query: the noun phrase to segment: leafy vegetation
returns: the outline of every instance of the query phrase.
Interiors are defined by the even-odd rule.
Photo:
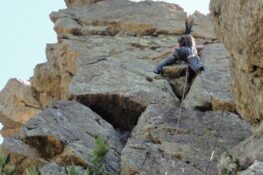
[[[68,171],[67,175],[112,175],[112,173],[108,172],[108,171],[103,163],[104,158],[107,153],[108,153],[109,149],[109,147],[107,143],[104,139],[100,138],[97,138],[95,144],[96,142],[96,145],[93,151],[92,156],[92,162],[91,162],[93,165],[85,170],[82,170],[78,169],[74,166],[71,167],[70,171]]]
[[[7,166],[10,161],[10,154],[6,156],[5,153],[4,155],[1,149],[0,154],[0,174],[5,175],[13,175],[15,171],[15,168],[11,168]]]

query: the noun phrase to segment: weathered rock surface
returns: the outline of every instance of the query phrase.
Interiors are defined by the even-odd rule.
[[[41,113],[27,122],[23,127],[23,131],[20,137],[15,139],[9,138],[5,139],[3,146],[7,151],[6,152],[12,155],[18,155],[18,157],[23,157],[28,163],[28,159],[32,160],[32,155],[36,162],[42,162],[39,166],[49,162],[42,160],[48,160],[56,163],[60,165],[64,164],[67,165],[80,165],[86,167],[92,165],[91,161],[92,157],[92,151],[95,145],[95,138],[100,137],[106,140],[110,147],[109,151],[105,158],[105,164],[108,170],[115,173],[120,173],[120,153],[123,146],[120,140],[119,134],[114,130],[112,126],[105,121],[99,116],[88,108],[76,102],[64,101],[55,102],[52,107],[46,109]],[[24,170],[29,167],[26,163],[20,166],[20,171]]]
[[[102,1],[98,2],[98,0],[82,0],[73,2],[72,4],[84,4],[81,6],[74,6],[71,8],[57,12],[53,12],[50,16],[55,24],[55,28],[59,36],[65,36],[65,34],[81,35],[94,34],[114,35],[122,33],[133,35],[148,35],[171,34],[182,34],[185,30],[184,22],[188,15],[178,5],[161,2],[144,1],[138,3],[125,0],[116,0]],[[215,39],[215,36],[212,25],[204,25],[207,27],[203,27],[205,21],[209,21],[208,17],[199,13],[195,13],[192,17],[196,20],[195,25],[197,26],[194,31],[194,36],[205,39]],[[68,28],[68,23],[62,22],[63,21],[68,21],[72,20],[71,24],[78,22],[79,25],[74,25],[77,27],[72,30],[57,30],[59,29]],[[89,5],[90,3],[97,2],[96,4]],[[60,31],[65,31],[61,33]]]
[[[78,74],[74,77],[70,87],[70,93],[80,102],[90,107],[99,114],[108,118],[115,127],[128,130],[132,129],[137,122],[137,120],[140,115],[150,103],[159,103],[176,105],[174,103],[179,101],[174,94],[169,84],[166,80],[154,80],[154,74],[148,70],[154,66],[154,65],[142,60],[135,60],[133,57],[126,60],[124,56],[121,60],[116,60],[116,55],[112,60],[110,55],[106,58],[101,58],[101,60],[95,61],[89,63],[87,57],[82,63],[78,64]]]
[[[263,144],[262,146],[263,137],[258,135],[253,135],[247,139],[223,154],[222,154],[220,162],[218,166],[219,168],[219,172],[225,172],[226,170],[234,172],[247,169],[250,165],[252,165],[254,161],[258,160],[259,161],[263,161]],[[244,140],[245,138],[241,139]]]
[[[105,1],[78,0],[72,1],[67,0],[66,3],[70,8],[54,12],[50,16],[55,25],[54,28],[58,34],[59,44],[51,44],[47,45],[46,54],[49,62],[43,64],[37,65],[32,80],[32,86],[36,89],[39,94],[39,100],[42,106],[46,106],[55,99],[72,99],[71,94],[69,92],[69,85],[72,79],[77,73],[80,70],[77,65],[78,59],[90,64],[95,61],[108,59],[108,57],[121,59],[122,63],[132,58],[140,59],[144,59],[145,63],[141,65],[133,59],[126,64],[139,69],[143,69],[138,73],[145,72],[145,68],[151,70],[154,65],[152,62],[145,59],[157,54],[165,48],[174,46],[176,42],[176,36],[168,36],[171,34],[182,34],[184,31],[184,22],[186,18],[186,14],[180,6],[161,2],[141,2],[137,3],[125,0],[119,1],[115,0]],[[203,33],[198,35],[199,40],[212,40],[213,26],[205,27],[206,32],[199,31],[202,27],[206,20],[209,21],[208,17],[197,13],[193,17],[195,21],[195,33]],[[140,37],[145,35],[149,37]]]
[[[68,88],[70,81],[71,83],[72,76],[76,74],[76,59],[78,54],[69,44],[65,43],[60,43],[56,44],[48,44],[46,48],[46,54],[48,61],[45,63],[37,65],[34,70],[34,76],[31,78],[32,86],[38,92],[39,96],[39,100],[42,106],[45,107],[54,100],[59,99],[70,99],[70,96],[68,92]]]
[[[0,132],[2,137],[6,137],[13,136],[18,134],[21,128],[22,124],[18,122],[16,122],[1,114],[0,115],[0,120],[4,127],[2,128]]]
[[[0,96],[0,110],[2,114],[12,120],[20,123],[24,123],[30,119],[33,115],[35,115],[41,111],[40,109],[40,105],[37,100],[37,95],[34,89],[30,86],[30,82],[22,81],[20,81],[16,79],[10,79],[4,89],[1,91]]]
[[[194,26],[191,33],[194,37],[199,38],[203,38],[207,40],[208,38],[214,40],[218,39],[217,38],[215,33],[214,30],[213,26],[212,21],[208,20],[209,17],[197,11],[195,11],[191,16],[190,18],[193,20],[193,24]]]
[[[261,39],[263,34],[262,21],[262,10],[263,2],[262,0],[254,1],[250,1],[238,0],[234,1],[230,0],[212,0],[210,6],[212,20],[218,35],[222,40],[231,53],[230,68],[232,75],[233,92],[237,109],[241,116],[254,123],[259,123],[263,118],[263,92],[262,88],[263,76],[262,72],[263,68],[262,53],[263,43]]]
[[[3,143],[1,146],[1,147],[6,155],[10,154],[10,161],[8,165],[14,166],[16,168],[15,171],[15,175],[22,175],[27,167],[36,167],[41,166],[46,163],[46,160],[42,158],[41,159],[40,153],[36,149],[25,143],[19,138],[17,137],[7,137],[9,138],[5,138]]]
[[[193,83],[184,103],[186,107],[191,108],[202,110],[218,110],[236,112],[236,108],[231,92],[230,81],[231,81],[230,77],[229,62],[229,54],[221,42],[212,44],[205,45],[204,49],[201,52],[201,59],[205,67],[205,71],[200,75],[197,76]]]
[[[65,0],[65,2],[67,6],[67,7],[76,6],[83,5],[92,4],[103,0]]]
[[[238,173],[238,175],[262,175],[263,173],[263,162],[257,161],[256,161],[252,164],[254,165],[252,165],[245,171]]]
[[[185,70],[184,65],[178,72],[173,70],[167,73],[168,77],[159,78],[152,71],[157,62],[148,59],[167,48],[174,47],[178,35],[184,33],[186,13],[177,5],[161,2],[146,1],[137,3],[125,0],[64,0],[69,8],[51,13],[50,18],[55,24],[54,28],[58,36],[58,44],[48,44],[46,50],[47,62],[36,66],[34,71],[34,75],[30,80],[40,107],[46,109],[23,126],[23,131],[19,136],[6,138],[3,147],[13,156],[12,160],[19,168],[19,175],[31,164],[40,167],[41,172],[54,174],[64,171],[57,165],[66,164],[73,164],[86,167],[91,165],[91,155],[96,137],[102,137],[110,144],[110,150],[105,159],[105,166],[112,172],[125,175],[132,174],[165,174],[166,170],[168,174],[204,174],[212,151],[214,140],[220,145],[216,151],[215,158],[208,170],[211,175],[217,170],[216,165],[220,153],[238,143],[239,133],[249,136],[249,126],[241,122],[234,113],[223,113],[222,128],[225,133],[215,138],[218,125],[220,125],[220,112],[210,112],[204,113],[192,110],[185,110],[181,120],[182,126],[176,127],[176,118],[172,113],[177,113],[179,100],[174,93],[180,98]],[[211,43],[216,39],[212,27],[208,21],[208,17],[196,12],[192,17],[194,21],[193,33],[199,43]],[[121,134],[126,135],[136,126],[131,137],[123,150],[126,140],[121,140]],[[88,108],[76,102],[60,101],[50,105],[56,99],[75,100],[91,108]],[[146,112],[142,115],[137,125],[138,118],[147,107]]]
[[[183,110],[179,127],[177,125],[179,110],[175,108],[170,108],[166,106],[158,105],[150,105],[142,115],[139,120],[137,125],[134,129],[131,137],[122,152],[121,165],[122,169],[121,173],[126,175],[133,174],[163,174],[167,171],[168,174],[205,174],[206,170],[211,175],[217,174],[217,163],[221,153],[232,147],[251,134],[250,129],[250,125],[239,119],[239,117],[233,113],[219,112],[201,112],[189,110]],[[209,161],[215,145],[216,143],[216,146],[214,158],[208,167]]]

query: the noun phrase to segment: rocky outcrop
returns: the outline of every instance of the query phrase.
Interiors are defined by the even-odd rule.
[[[10,79],[4,89],[1,91],[0,96],[1,101],[0,102],[0,110],[3,116],[7,117],[11,120],[16,121],[14,122],[24,123],[29,120],[31,116],[35,115],[41,111],[40,106],[37,99],[37,94],[35,90],[31,87],[30,82],[24,81],[20,81],[16,79]]]
[[[255,161],[262,161],[262,147],[263,131],[262,127],[263,113],[262,107],[263,103],[262,84],[263,79],[262,72],[263,65],[261,60],[262,54],[261,50],[263,46],[261,38],[263,33],[262,26],[262,13],[261,8],[263,5],[263,1],[247,1],[239,0],[235,1],[227,0],[223,1],[219,0],[212,0],[210,6],[212,20],[219,38],[223,41],[226,47],[230,52],[231,56],[230,61],[230,65],[232,85],[232,89],[238,113],[244,118],[252,123],[256,126],[261,125],[255,129],[253,135],[242,143],[222,155],[219,166],[220,172],[226,171],[235,173],[238,171],[242,171],[249,167]],[[247,174],[247,172],[252,173],[250,167],[249,169],[239,174]]]
[[[65,0],[65,2],[67,6],[67,7],[76,6],[84,5],[93,4],[97,2],[102,1],[103,0]]]
[[[23,131],[20,138],[14,139],[5,139],[3,146],[12,155],[17,155],[20,157],[25,157],[23,161],[28,161],[26,157],[33,157],[27,154],[34,154],[34,159],[38,162],[41,160],[51,160],[59,164],[72,165],[80,165],[86,167],[92,165],[91,161],[92,157],[92,151],[95,145],[95,138],[100,137],[106,140],[110,147],[109,151],[105,159],[105,164],[108,170],[115,173],[120,172],[120,153],[123,146],[120,141],[120,138],[118,134],[111,125],[106,122],[99,116],[88,108],[75,102],[59,101],[54,103],[52,107],[46,109],[41,113],[27,122],[23,127]],[[14,141],[19,143],[14,147],[10,148]],[[20,169],[24,169],[28,166],[21,166]],[[25,149],[29,150],[23,152]],[[43,162],[39,165],[45,164]]]
[[[212,21],[208,20],[208,16],[205,15],[197,11],[195,11],[190,17],[193,21],[194,28],[193,26],[192,32],[191,34],[197,38],[211,39],[212,41],[217,39],[217,37],[214,31],[214,30],[213,26]]]
[[[263,118],[263,111],[262,107],[263,103],[262,84],[263,79],[262,70],[263,66],[262,57],[262,53],[261,51],[263,46],[261,38],[263,33],[262,24],[262,13],[261,8],[263,4],[263,1],[247,1],[239,0],[235,1],[229,0],[212,0],[210,5],[211,15],[217,34],[225,44],[225,45],[229,50],[231,55],[230,68],[232,75],[233,92],[237,109],[241,116],[254,123],[259,123]]]
[[[204,174],[207,168],[208,174],[214,174],[220,153],[238,143],[242,133],[242,138],[250,135],[249,130],[250,126],[241,121],[235,114],[222,112],[202,112],[191,109],[184,110],[182,118],[178,127],[177,122],[180,99],[182,95],[186,65],[166,67],[162,77],[151,72],[159,60],[155,61],[150,59],[165,49],[175,46],[178,35],[184,33],[186,14],[178,5],[161,2],[145,1],[136,3],[126,0],[64,0],[69,8],[51,13],[50,17],[54,24],[54,28],[58,36],[58,43],[47,45],[46,50],[47,62],[37,65],[34,70],[34,75],[30,80],[31,84],[30,89],[37,104],[44,111],[33,117],[28,115],[22,131],[14,130],[22,126],[12,127],[6,136],[15,134],[18,136],[6,138],[3,146],[6,152],[11,154],[12,164],[18,167],[17,174],[21,174],[29,165],[38,166],[42,173],[58,174],[63,171],[62,165],[75,165],[83,167],[91,166],[91,155],[95,145],[95,137],[102,137],[109,143],[110,149],[103,163],[113,173],[126,175],[131,174],[163,174],[168,173]],[[213,43],[216,39],[208,17],[197,12],[191,16],[194,20],[193,34],[199,44]],[[212,44],[206,46],[202,54],[209,64],[227,64],[227,59],[212,59],[209,50],[224,50],[220,44]],[[211,66],[207,71],[208,75],[202,79],[217,83],[218,79],[228,81],[228,74],[218,76],[214,69],[221,73],[228,71],[222,67]],[[234,111],[220,105],[228,103],[229,89],[218,92],[214,85],[211,91],[214,97],[219,97],[220,103],[211,109]],[[214,143],[218,145],[213,162],[208,166]],[[3,113],[0,119],[10,117],[10,113]],[[225,131],[217,135],[218,128]],[[27,101],[31,101],[31,96],[27,95]],[[208,96],[208,103],[213,103]],[[132,134],[126,143],[131,130]],[[18,96],[24,92],[17,92]]]
[[[237,171],[241,171],[246,169],[253,164],[254,161],[263,161],[263,147],[262,143],[263,139],[262,136],[258,135],[253,135],[247,139],[243,138],[244,141],[238,145],[229,150],[223,154],[222,155],[218,166],[219,168],[219,172],[222,173],[226,171],[236,173]]]
[[[230,81],[229,58],[229,53],[225,48],[222,43],[215,43],[213,44],[205,45],[204,49],[201,51],[200,56],[203,63],[205,67],[205,71],[198,75],[193,83],[189,92],[187,95],[184,103],[186,107],[200,110],[204,111],[209,110],[220,110],[225,111],[236,112],[235,104],[231,93],[230,86]]]
[[[134,129],[131,137],[122,152],[121,161],[122,175],[143,174],[190,174],[215,174],[217,171],[217,163],[221,153],[229,149],[233,146],[240,142],[240,139],[244,139],[250,135],[250,126],[243,121],[235,114],[223,112],[201,112],[190,110],[183,110],[181,118],[179,118],[179,108],[171,108],[161,105],[150,105],[142,115],[139,120],[137,125]],[[212,162],[209,161],[215,145],[216,145],[215,155]],[[180,124],[178,126],[178,119]]]
[[[258,175],[263,174],[263,162],[255,161],[247,170],[239,173],[239,175]]]
[[[68,87],[70,82],[72,78],[76,73],[76,60],[78,53],[66,42],[55,44],[48,44],[46,48],[46,54],[48,61],[44,63],[37,65],[34,70],[34,76],[31,78],[32,86],[38,92],[39,96],[39,101],[42,106],[45,107],[54,100],[61,99],[70,99],[70,96],[68,92]]]

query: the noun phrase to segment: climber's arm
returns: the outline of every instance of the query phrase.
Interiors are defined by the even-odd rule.
[[[167,49],[163,51],[158,55],[150,58],[151,60],[160,59],[170,54],[171,52],[172,54],[172,49],[170,48],[168,49]]]

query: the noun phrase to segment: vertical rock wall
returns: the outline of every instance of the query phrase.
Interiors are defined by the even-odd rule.
[[[216,32],[225,45],[230,51],[231,55],[230,64],[230,69],[232,73],[232,88],[237,109],[241,116],[254,123],[259,123],[263,118],[263,78],[263,51],[262,53],[263,46],[263,42],[262,38],[263,34],[263,11],[262,13],[263,5],[263,1],[261,0],[250,1],[244,0],[211,0],[210,8],[212,20],[214,24]]]

